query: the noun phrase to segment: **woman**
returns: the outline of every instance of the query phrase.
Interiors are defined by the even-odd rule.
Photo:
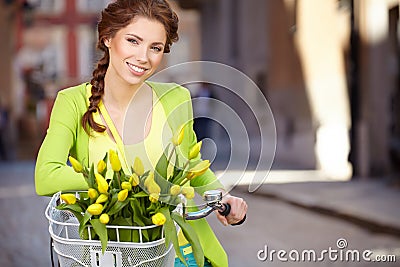
[[[87,185],[81,174],[74,172],[72,168],[66,165],[67,157],[71,155],[88,166],[102,158],[109,149],[117,150],[120,155],[124,155],[126,147],[130,147],[140,154],[145,153],[150,165],[160,155],[162,146],[155,145],[159,139],[160,132],[165,132],[163,125],[168,125],[170,133],[176,132],[179,125],[186,123],[182,148],[187,151],[197,142],[193,129],[191,105],[188,90],[175,84],[154,83],[146,80],[157,70],[164,53],[168,53],[173,42],[177,41],[178,18],[165,0],[117,0],[108,5],[103,11],[98,27],[98,47],[104,54],[98,63],[90,82],[63,90],[58,93],[52,112],[48,131],[39,151],[35,171],[36,192],[40,195],[50,195],[58,191],[87,189]],[[208,266],[228,266],[227,256],[205,220],[196,220],[192,225],[199,234]],[[232,208],[230,215],[224,217],[216,213],[219,220],[225,225],[237,223],[243,219],[248,205],[240,198],[225,194],[223,201],[230,204]],[[191,185],[195,187],[200,194],[210,188],[222,190],[222,186],[210,170],[192,181]],[[129,119],[134,121],[134,128],[124,132],[124,125]],[[188,246],[187,241],[180,239],[181,246]],[[177,258],[175,266],[184,266]],[[148,149],[149,142],[154,149]]]

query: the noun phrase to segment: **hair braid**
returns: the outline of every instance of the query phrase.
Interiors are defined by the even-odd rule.
[[[92,86],[91,91],[91,95],[89,99],[89,105],[88,109],[83,116],[81,122],[83,127],[88,134],[90,134],[89,129],[90,128],[97,132],[104,132],[106,129],[106,127],[94,121],[93,114],[98,111],[100,102],[104,92],[104,79],[109,63],[109,55],[108,51],[103,42],[99,42],[98,48],[104,51],[104,56],[98,61],[96,69],[93,72],[93,76],[90,82]]]

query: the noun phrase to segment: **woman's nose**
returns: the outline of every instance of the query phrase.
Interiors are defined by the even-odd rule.
[[[148,60],[148,52],[147,48],[143,47],[142,47],[137,50],[136,59],[141,62],[144,63],[142,62],[147,62]]]

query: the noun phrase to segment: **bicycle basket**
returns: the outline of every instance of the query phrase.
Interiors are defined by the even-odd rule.
[[[175,254],[172,244],[167,248],[165,244],[165,238],[149,242],[143,242],[142,230],[149,229],[160,226],[153,225],[144,227],[124,226],[107,226],[107,228],[114,228],[117,236],[117,241],[108,241],[106,251],[102,253],[100,240],[91,240],[90,234],[88,240],[81,239],[79,235],[79,223],[75,216],[69,211],[55,209],[60,202],[60,196],[61,192],[57,192],[51,199],[45,211],[45,214],[49,222],[49,233],[53,240],[53,248],[57,255],[61,267],[115,267],[137,267],[174,266]],[[119,230],[134,230],[139,232],[140,242],[125,242],[119,241]]]

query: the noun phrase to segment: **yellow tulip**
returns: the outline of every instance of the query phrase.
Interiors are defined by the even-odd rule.
[[[144,167],[142,162],[140,158],[138,157],[136,157],[134,161],[134,163],[133,168],[135,173],[139,176],[143,175],[144,171]]]
[[[104,173],[102,172],[106,169],[107,165],[103,160],[100,160],[97,165],[97,172],[100,173]]]
[[[132,186],[130,182],[125,181],[121,183],[121,188],[123,189],[127,189],[129,192],[132,188]]]
[[[118,197],[118,201],[122,202],[125,201],[128,195],[128,190],[126,189],[121,190],[118,194],[117,199]]]
[[[151,171],[145,180],[144,185],[146,187],[148,187],[148,184],[154,181],[154,172]]]
[[[75,204],[76,202],[76,198],[75,194],[72,194],[68,193],[66,194],[61,194],[60,198],[64,201],[65,201],[66,204]]]
[[[109,152],[109,157],[111,166],[114,172],[119,172],[121,169],[121,163],[119,158],[115,150],[110,149]]]
[[[156,203],[157,202],[159,198],[159,194],[153,193],[152,192],[149,196],[149,200],[153,203]]]
[[[178,185],[173,185],[170,189],[170,194],[174,196],[178,195],[181,191],[181,187]]]
[[[82,172],[83,168],[80,162],[71,156],[68,157],[71,164],[75,172],[80,173]]]
[[[189,180],[190,180],[205,173],[209,168],[211,164],[209,161],[210,160],[203,160],[194,167],[189,170],[186,178]]]
[[[197,143],[191,148],[191,149],[189,153],[189,160],[196,158],[198,156],[201,149],[202,143],[202,141],[201,141]]]
[[[91,204],[87,209],[88,212],[93,215],[99,215],[101,214],[103,209],[103,205],[102,204],[94,203],[95,204]]]
[[[104,213],[100,216],[100,217],[99,219],[101,223],[105,224],[109,224],[108,223],[110,219],[108,214]]]
[[[184,134],[184,125],[183,125],[178,129],[180,130],[176,131],[172,138],[172,142],[174,146],[177,146],[181,144],[183,140]]]
[[[108,199],[108,195],[106,194],[102,194],[96,199],[96,203],[100,204],[106,202]]]
[[[89,188],[88,191],[88,195],[90,199],[96,199],[98,196],[98,194],[97,190],[93,188]]]
[[[163,225],[166,221],[166,217],[161,213],[159,212],[154,215],[153,215],[151,219],[152,219],[153,224],[160,226]]]
[[[182,194],[188,199],[193,199],[195,197],[195,193],[194,188],[189,186],[190,187],[183,187],[182,190]]]
[[[161,191],[161,189],[159,185],[154,181],[153,181],[149,183],[148,184],[147,189],[149,193],[149,194],[154,193],[159,194]]]
[[[136,186],[139,185],[140,180],[139,179],[139,178],[136,173],[133,173],[130,178],[129,180],[132,185],[132,186]]]
[[[95,176],[98,187],[98,190],[99,192],[104,194],[108,192],[108,188],[109,188],[107,181],[105,179],[101,174],[95,173]]]

